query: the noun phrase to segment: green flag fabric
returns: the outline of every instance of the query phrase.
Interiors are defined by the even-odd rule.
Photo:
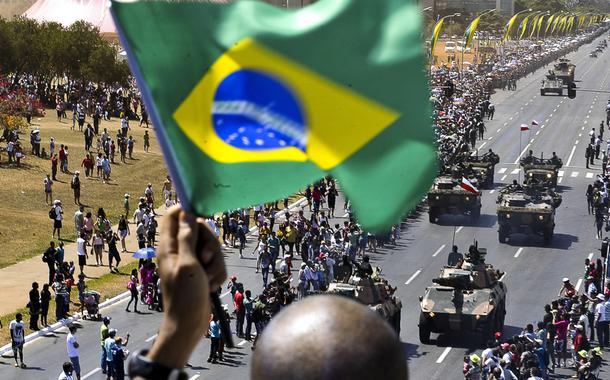
[[[403,0],[368,1],[354,0],[322,0],[301,10],[285,10],[262,2],[242,1],[222,5],[202,2],[135,1],[112,1],[111,10],[122,42],[158,135],[171,174],[184,207],[201,215],[253,205],[282,198],[329,174],[338,179],[361,223],[371,231],[381,231],[395,223],[421,200],[436,174],[436,157],[421,32],[421,13],[416,6]]]

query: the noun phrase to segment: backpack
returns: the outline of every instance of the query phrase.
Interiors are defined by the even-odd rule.
[[[53,220],[56,219],[57,215],[55,207],[52,207],[49,211],[48,216],[49,214],[49,218]]]

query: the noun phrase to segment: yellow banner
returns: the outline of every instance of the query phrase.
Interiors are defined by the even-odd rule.
[[[437,22],[437,23],[434,28],[433,33],[431,40],[431,56],[434,56],[434,53],[438,38],[440,34],[440,31],[444,23],[444,17]]]

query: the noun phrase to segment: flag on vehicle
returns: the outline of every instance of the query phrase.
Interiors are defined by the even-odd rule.
[[[523,132],[524,131],[529,131],[530,129],[528,125],[526,124],[521,124],[520,130]]]
[[[462,180],[459,185],[460,185],[460,187],[474,194],[477,194],[478,196],[479,192],[478,189],[467,179],[464,177],[463,176]]]
[[[539,124],[536,120],[532,120],[531,124],[534,128],[535,127],[539,126]]]
[[[388,0],[381,2],[354,0],[319,1],[300,10],[285,10],[259,1],[241,1],[224,4],[205,2],[113,1],[111,8],[119,34],[151,117],[183,207],[202,216],[284,198],[328,174],[337,179],[363,226],[372,231],[382,231],[398,221],[428,191],[436,173],[437,158],[425,70],[425,55],[421,39],[422,19],[419,7],[405,0]],[[345,43],[347,34],[358,43]]]

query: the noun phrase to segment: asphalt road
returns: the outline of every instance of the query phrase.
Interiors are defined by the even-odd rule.
[[[478,144],[482,152],[490,148],[500,155],[500,163],[496,166],[495,189],[484,191],[481,219],[474,225],[459,217],[442,217],[439,224],[429,224],[425,210],[404,224],[402,236],[396,247],[371,255],[373,264],[383,268],[384,274],[398,290],[403,306],[401,339],[408,357],[411,379],[461,379],[462,357],[480,348],[470,336],[432,336],[432,343],[424,346],[418,340],[419,297],[444,264],[452,243],[452,233],[456,225],[455,242],[463,252],[475,239],[488,250],[487,261],[507,273],[505,279],[508,289],[505,335],[515,334],[528,323],[534,323],[542,317],[543,305],[556,297],[563,277],[569,277],[580,286],[585,257],[598,258],[600,242],[596,240],[592,217],[587,214],[585,194],[586,187],[600,171],[600,160],[590,169],[585,168],[584,149],[588,140],[588,131],[604,118],[607,95],[590,92],[579,92],[576,99],[552,96],[540,97],[538,86],[545,73],[544,68],[520,81],[516,92],[501,92],[493,96],[497,111],[494,120],[487,122],[486,139]],[[498,242],[495,203],[497,189],[519,177],[518,160],[530,148],[538,157],[542,151],[548,158],[554,150],[564,160],[559,189],[563,196],[563,203],[557,211],[555,235],[550,245],[544,246],[541,238],[516,236],[505,245]],[[65,330],[60,330],[54,336],[38,339],[25,347],[27,370],[13,369],[11,358],[3,357],[0,361],[0,379],[57,379],[63,361],[67,359],[65,348]],[[228,378],[247,379],[249,368],[250,343],[238,340],[238,348],[228,351],[226,363],[211,365],[206,362],[210,342],[204,339],[191,358],[188,370],[192,380],[200,377],[214,379]],[[138,314],[124,312],[125,301],[102,311],[113,318],[111,325],[123,336],[130,331],[132,339],[128,347],[132,351],[149,346],[154,338],[161,316],[155,312]],[[569,55],[575,65],[579,89],[606,90],[610,81],[609,60],[610,54],[607,50],[597,58],[589,58],[590,44]],[[81,344],[80,354],[83,379],[104,379],[99,370],[99,322],[83,321],[77,336]],[[227,250],[228,270],[256,294],[263,285],[259,275],[254,273],[255,259],[248,254],[241,261],[235,253]],[[520,133],[519,124],[529,124],[533,119],[541,123],[529,133]],[[230,303],[226,294],[222,301]]]

